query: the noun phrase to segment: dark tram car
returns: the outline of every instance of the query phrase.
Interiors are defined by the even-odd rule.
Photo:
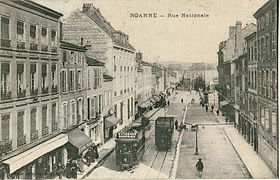
[[[155,145],[156,145],[158,150],[167,150],[171,147],[172,141],[172,137],[174,129],[174,117],[158,117],[156,121],[155,122]]]
[[[143,130],[136,130],[135,127],[130,127],[130,129],[122,132],[117,133],[116,143],[116,147],[115,151],[116,153],[116,163],[118,167],[119,170],[123,170],[128,169],[132,167],[140,162],[143,156],[145,148],[145,134]]]

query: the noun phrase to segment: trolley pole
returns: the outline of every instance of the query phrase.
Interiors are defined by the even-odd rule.
[[[198,125],[196,125],[196,142],[195,155],[198,155],[198,140],[197,135],[198,129]]]

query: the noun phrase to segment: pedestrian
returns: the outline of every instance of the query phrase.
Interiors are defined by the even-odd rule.
[[[60,161],[57,166],[56,173],[57,171],[57,177],[58,175],[59,179],[62,179],[62,177],[64,173],[64,168],[61,164]]]
[[[71,167],[71,178],[77,179],[77,178],[78,164],[77,166],[76,160],[72,160]]]
[[[216,112],[217,116],[219,116],[219,109],[217,109]]]
[[[205,106],[206,112],[208,112],[208,105]]]
[[[211,109],[213,113],[214,111],[213,112],[214,109],[214,105],[211,105]]]
[[[170,105],[170,101],[169,100],[167,101],[168,107]]]
[[[69,178],[67,179],[72,178],[71,175],[71,162],[69,158],[66,164],[66,170],[65,174],[66,178]]]
[[[77,159],[77,164],[80,172],[84,172],[84,165],[82,157],[80,156],[78,160]]]
[[[198,175],[201,179],[203,172],[203,170],[204,166],[201,158],[200,157],[196,165],[196,166],[198,173]]]
[[[99,157],[97,145],[95,145],[93,146],[94,158],[96,159],[100,158]]]
[[[181,103],[183,103],[183,99],[181,99]]]
[[[176,118],[175,123],[175,129],[178,130],[178,122]]]
[[[91,149],[89,147],[89,150],[85,153],[84,157],[86,161],[88,168],[90,166],[91,162],[91,156],[90,158],[91,153]]]

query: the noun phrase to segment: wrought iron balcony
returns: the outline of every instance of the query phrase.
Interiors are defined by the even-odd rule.
[[[30,89],[30,92],[31,96],[35,96],[38,95],[38,89]]]
[[[46,45],[42,45],[41,48],[42,51],[47,52],[48,50],[48,46]]]
[[[42,94],[47,94],[48,92],[48,87],[44,87],[46,88],[42,88]]]
[[[3,156],[3,154],[7,154],[8,152],[12,151],[12,140],[3,140],[5,141],[0,141],[0,158],[2,153]]]
[[[11,91],[1,91],[1,100],[10,100],[11,98]]]
[[[9,47],[7,48],[11,47],[11,40],[7,39],[1,39],[1,46],[4,47]]]
[[[57,53],[57,47],[51,47],[51,52],[53,53]]]
[[[19,147],[25,144],[26,144],[26,135],[18,135],[17,142],[17,147]]]
[[[52,85],[54,86],[52,86],[52,91],[53,93],[58,92],[58,90],[57,86]]]
[[[38,49],[38,44],[32,43],[30,43],[30,50],[37,51]]]
[[[25,42],[17,42],[17,49],[25,49]]]
[[[42,130],[42,135],[43,137],[49,134],[49,127],[44,127]]]
[[[52,125],[52,132],[55,131],[59,130],[58,129],[58,123],[57,122],[53,122]]]
[[[17,98],[22,98],[26,97],[26,90],[18,90],[17,93]]]
[[[31,141],[33,141],[37,139],[38,139],[38,130],[32,132],[31,130],[31,138],[30,136]]]

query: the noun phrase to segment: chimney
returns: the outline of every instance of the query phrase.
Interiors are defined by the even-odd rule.
[[[237,21],[236,24],[236,33],[240,33],[242,29],[242,22],[241,21]]]
[[[229,37],[230,37],[234,34],[236,33],[236,27],[234,26],[229,26]]]
[[[142,60],[142,53],[141,52],[137,52],[136,55],[136,59],[141,60]]]
[[[83,13],[87,12],[92,6],[93,8],[93,4],[91,3],[85,3],[84,5],[83,3],[83,8],[82,9]]]

